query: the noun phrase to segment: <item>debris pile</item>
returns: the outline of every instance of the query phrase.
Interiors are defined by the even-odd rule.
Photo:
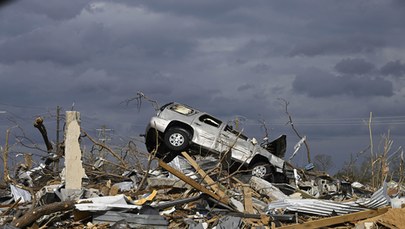
[[[126,160],[103,143],[96,142],[79,127],[80,114],[72,112],[67,117],[64,159],[65,166],[61,172],[55,170],[55,164],[50,163],[31,168],[28,162],[22,163],[13,177],[6,171],[4,179],[7,183],[0,186],[0,228],[161,228],[317,228],[321,227],[368,228],[400,228],[404,225],[405,187],[399,182],[383,182],[378,189],[372,189],[357,182],[340,181],[322,172],[308,171],[289,165],[294,171],[294,178],[279,184],[252,175],[251,171],[235,171],[221,163],[220,159],[214,156],[190,155],[187,151],[182,152],[169,163],[154,157],[153,153],[147,155],[148,159],[142,163],[146,168],[130,166]],[[81,153],[79,138],[85,137],[110,153],[104,157],[99,156],[90,164],[77,157],[77,153]],[[49,158],[54,158],[55,154],[49,154]],[[3,158],[6,163],[8,158]]]
[[[396,225],[401,221],[400,214],[405,206],[404,187],[400,187],[394,183],[386,183],[369,197],[365,195],[357,195],[352,187],[350,193],[339,188],[330,188],[329,199],[319,198],[324,191],[317,184],[310,189],[300,189],[298,185],[273,183],[247,174],[230,175],[225,171],[218,170],[219,165],[209,169],[204,169],[204,160],[196,161],[184,151],[181,156],[168,164],[159,159],[157,170],[148,171],[145,183],[141,183],[145,171],[127,171],[120,175],[121,179],[112,176],[108,179],[98,180],[96,176],[88,177],[88,184],[73,192],[66,189],[66,185],[58,180],[49,180],[49,184],[42,187],[33,186],[31,191],[35,196],[31,195],[29,191],[23,189],[21,184],[11,184],[2,190],[0,223],[6,228],[36,228],[40,227],[63,228],[140,228],[144,227],[157,228],[247,228],[264,226],[286,228],[314,228],[322,226],[354,226],[360,224],[366,225],[370,224],[383,226]],[[188,166],[179,169],[176,165],[188,162]],[[387,196],[392,190],[396,190],[395,196]],[[315,193],[313,189],[322,190]]]

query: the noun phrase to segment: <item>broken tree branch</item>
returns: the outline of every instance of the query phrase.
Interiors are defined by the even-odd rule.
[[[149,174],[149,169],[150,171],[152,160],[156,157],[156,153],[158,152],[159,143],[158,145],[159,138],[158,140],[159,136],[157,130],[155,130],[156,132],[156,137],[155,142],[156,140],[156,148],[149,154],[148,159],[146,170],[146,174],[143,177],[135,193],[137,193],[139,192],[146,181]]]
[[[286,100],[282,98],[280,98],[278,99],[284,103],[285,111],[286,115],[287,114],[289,121],[288,120],[287,124],[291,124],[290,125],[295,134],[301,139],[302,139],[302,137],[297,130],[294,125],[294,123],[292,119],[292,117],[289,112],[288,109],[289,102]],[[308,163],[311,163],[311,160],[309,146],[306,139],[305,141],[304,139],[304,144],[306,148],[307,152],[307,157]]]
[[[10,129],[9,127],[6,131],[5,148],[4,146],[3,157],[3,164],[4,174],[3,178],[7,183],[7,181],[9,178],[8,163],[8,159],[9,143],[9,139]]]
[[[104,148],[112,154],[116,159],[120,161],[122,165],[118,165],[124,169],[127,169],[128,167],[127,163],[116,153],[109,147],[106,145],[102,143],[100,143],[96,141],[89,135],[88,135],[86,131],[85,131],[81,128],[82,133],[83,131],[84,136],[88,138],[92,143],[100,147]]]
[[[8,165],[8,158],[9,144],[9,140],[10,128],[8,128],[6,132],[6,137],[5,148],[3,154],[4,177],[3,178],[6,183],[11,183],[15,186],[24,190],[29,191],[33,199],[32,204],[30,209],[33,209],[35,205],[36,201],[36,197],[34,192],[32,188],[24,186],[23,186],[19,184],[9,176]]]
[[[157,101],[150,98],[146,96],[145,95],[143,92],[139,91],[137,92],[137,96],[127,99],[121,103],[125,102],[127,107],[129,103],[135,100],[137,101],[137,107],[139,112],[140,109],[142,104],[142,100],[144,99],[151,103],[155,110],[156,111],[158,111],[160,106],[159,105]]]
[[[374,167],[374,162],[375,158],[373,150],[373,143],[372,130],[371,126],[372,120],[372,112],[370,112],[370,116],[369,118],[368,125],[370,141],[370,150],[371,158],[370,156],[371,172],[371,178],[372,180],[371,182],[373,189],[375,186]]]
[[[45,215],[47,215],[55,212],[64,211],[70,210],[74,208],[76,201],[74,200],[68,200],[70,201],[58,202],[54,203],[38,207],[39,208],[32,209],[25,213],[24,215],[17,219],[12,222],[12,225],[21,228],[23,228],[30,225],[36,221],[36,220]]]
[[[13,209],[19,204],[22,198],[20,196],[8,209],[0,214],[0,216],[4,216],[8,215],[11,211]]]
[[[35,129],[36,127],[40,132],[42,136],[44,141],[47,148],[48,153],[50,153],[53,149],[53,147],[48,138],[46,129],[43,123],[43,119],[41,117],[37,117],[35,120],[34,125]]]

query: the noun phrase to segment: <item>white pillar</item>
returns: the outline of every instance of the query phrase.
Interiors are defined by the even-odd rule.
[[[65,189],[81,189],[82,185],[82,179],[85,175],[84,169],[82,165],[80,143],[79,145],[80,129],[80,113],[76,111],[66,111],[65,148]]]

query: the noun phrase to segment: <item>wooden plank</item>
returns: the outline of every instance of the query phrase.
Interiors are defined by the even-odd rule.
[[[253,208],[252,201],[252,195],[251,190],[249,186],[244,185],[243,188],[244,197],[244,201],[245,213],[253,214],[255,213]]]
[[[222,203],[226,205],[229,205],[228,201],[227,201],[208,189],[201,185],[199,183],[188,177],[179,171],[167,164],[161,160],[159,160],[159,166],[168,171],[186,183],[198,190],[212,197]]]
[[[183,157],[185,157],[190,164],[198,173],[203,178],[204,182],[212,188],[214,192],[220,196],[220,197],[226,199],[227,201],[227,197],[225,193],[221,190],[220,189],[216,182],[210,177],[207,175],[205,171],[201,169],[195,160],[185,152],[182,152]]]
[[[289,226],[278,227],[281,229],[304,229],[317,228],[330,226],[347,222],[350,222],[360,220],[377,216],[385,213],[388,211],[389,207],[379,209],[375,210],[369,210],[353,213],[340,216],[330,217],[312,221],[300,224],[288,225]]]

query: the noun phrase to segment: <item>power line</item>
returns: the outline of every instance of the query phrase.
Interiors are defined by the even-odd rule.
[[[21,108],[30,109],[46,109],[48,108],[42,107],[31,106],[15,105],[3,103],[0,103],[0,105],[6,106],[9,107]]]
[[[312,118],[312,119],[306,118],[308,119],[295,119],[293,124],[302,125],[344,125],[348,126],[353,125],[353,126],[364,125],[368,123],[368,119],[362,118],[334,118],[316,119]],[[372,120],[372,125],[405,125],[405,116],[383,116],[381,117],[374,117]],[[263,125],[257,121],[252,119],[248,119],[243,125],[258,126]],[[289,123],[283,122],[278,121],[276,122],[266,122],[267,125],[285,125]]]

